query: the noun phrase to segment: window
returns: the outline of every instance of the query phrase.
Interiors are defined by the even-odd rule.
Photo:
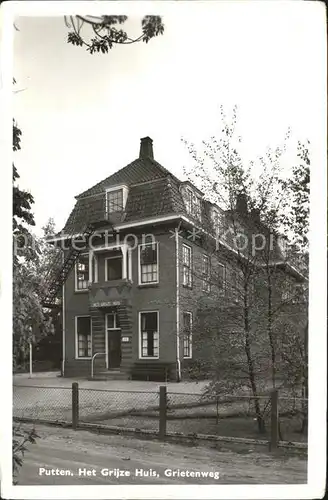
[[[192,313],[188,312],[184,312],[186,313],[183,313],[183,354],[184,358],[191,358],[192,356]]]
[[[202,290],[206,292],[210,292],[210,261],[208,256],[204,254],[202,257]]]
[[[184,199],[187,213],[190,214],[196,218],[200,219],[201,217],[201,200],[190,188],[186,188],[188,189],[185,189]]]
[[[278,238],[278,244],[281,254],[283,258],[286,258],[288,249],[288,241],[286,237],[281,236],[281,237]]]
[[[192,201],[193,193],[191,189],[186,189],[185,194],[185,201],[187,213],[192,213]]]
[[[122,256],[117,256],[115,257],[109,257],[105,259],[105,281],[118,280],[122,279]]]
[[[84,290],[88,289],[89,277],[89,256],[88,254],[84,254],[79,256],[76,262],[75,271],[76,271],[75,276],[75,290],[77,291]]]
[[[189,287],[193,286],[192,285],[192,248],[184,244],[182,245],[183,259],[183,285]]]
[[[114,312],[106,314],[106,326],[107,330],[116,330],[120,329],[120,325],[119,316],[117,312]]]
[[[123,202],[123,188],[119,189],[106,191],[106,209],[107,213],[119,212],[123,210],[124,207]]]
[[[283,284],[282,291],[282,301],[289,301],[292,297],[293,296],[291,282],[286,280]]]
[[[212,220],[215,232],[216,235],[220,235],[223,229],[222,224],[222,215],[220,211],[216,208],[212,208]]]
[[[158,283],[159,279],[158,266],[158,243],[147,243],[139,245],[139,284],[147,284]]]
[[[224,265],[222,264],[218,264],[218,283],[219,291],[222,293],[224,293],[225,289],[226,271],[226,269]]]
[[[139,326],[140,348],[140,358],[159,358],[159,343],[158,320],[158,311],[153,311],[151,312],[141,312],[139,319]]]
[[[238,287],[238,277],[237,272],[235,269],[231,269],[230,275],[231,285],[231,296],[237,301],[239,300]]]
[[[92,349],[91,326],[91,320],[90,316],[76,316],[75,319],[76,344],[76,358],[90,358],[92,355]]]
[[[201,218],[201,199],[195,195],[193,197],[193,201],[192,212],[195,218],[199,219]]]

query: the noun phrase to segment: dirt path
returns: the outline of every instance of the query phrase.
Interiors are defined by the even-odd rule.
[[[85,431],[74,431],[66,429],[43,426],[37,426],[36,430],[40,437],[35,445],[30,445],[18,478],[20,485],[66,485],[97,484],[101,485],[120,484],[263,484],[305,484],[307,463],[305,456],[274,456],[254,450],[247,449],[236,451],[229,449],[216,450],[203,447],[191,447],[155,441],[147,441],[128,437],[99,435]],[[219,473],[219,478],[209,477],[169,477],[170,471],[190,471]],[[131,475],[122,477],[107,476],[100,473],[104,469],[126,471]],[[40,469],[68,470],[68,475],[52,475],[40,474]],[[136,469],[144,471],[143,475],[136,475]],[[151,477],[144,475],[148,472],[155,475]],[[90,472],[85,475],[84,469]],[[82,469],[81,476],[78,469]]]

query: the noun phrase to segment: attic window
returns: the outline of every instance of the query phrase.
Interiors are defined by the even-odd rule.
[[[288,249],[288,243],[287,238],[286,238],[282,236],[278,238],[278,243],[281,254],[283,258],[286,258]]]
[[[127,196],[127,189],[126,185],[121,187],[117,187],[106,189],[106,211],[108,215],[110,213],[121,212],[124,210],[126,202]]]
[[[222,215],[220,211],[216,208],[212,208],[212,220],[215,232],[217,234],[221,232],[223,228],[222,227],[222,223],[223,223],[222,219]]]
[[[188,214],[192,215],[194,217],[200,219],[201,217],[201,199],[194,193],[192,189],[188,188],[186,190],[185,188],[184,198],[186,209]]]

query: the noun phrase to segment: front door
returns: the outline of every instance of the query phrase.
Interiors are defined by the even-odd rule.
[[[109,369],[119,368],[121,363],[121,330],[113,330],[108,332],[108,365]]]

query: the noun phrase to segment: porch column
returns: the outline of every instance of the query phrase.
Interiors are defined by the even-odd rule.
[[[94,252],[90,250],[89,251],[89,283],[92,283],[93,281],[93,275],[92,271],[93,267],[93,258]]]
[[[95,274],[94,278],[94,282],[98,283],[98,255],[93,252],[94,256],[94,261],[95,269],[94,274]]]
[[[132,281],[132,249],[129,245],[128,248],[128,279]]]
[[[122,252],[122,273],[122,277],[123,279],[127,279],[127,252],[128,246],[127,244],[123,244],[121,248]]]

